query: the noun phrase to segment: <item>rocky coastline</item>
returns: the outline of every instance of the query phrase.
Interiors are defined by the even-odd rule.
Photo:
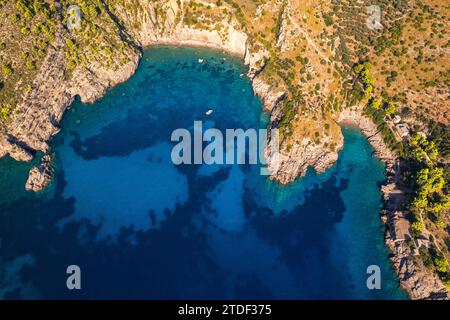
[[[446,300],[450,299],[450,293],[440,279],[424,266],[422,262],[419,258],[417,250],[413,250],[408,244],[409,241],[414,241],[410,232],[410,223],[406,217],[405,210],[405,197],[399,185],[399,174],[401,169],[399,164],[399,160],[386,145],[377,127],[370,118],[364,115],[360,106],[355,106],[341,112],[336,119],[342,125],[347,125],[354,126],[360,129],[374,149],[374,156],[376,157],[386,165],[386,180],[381,187],[381,191],[383,195],[383,208],[381,212],[381,218],[386,227],[385,238],[385,243],[390,252],[390,259],[398,277],[400,285],[411,299],[441,299]]]
[[[29,176],[26,183],[25,188],[28,191],[38,192],[41,191],[51,182],[53,174],[52,163],[52,157],[49,155],[45,155],[42,160],[39,166],[33,167],[30,171]]]
[[[4,133],[0,133],[0,157],[8,155],[18,161],[31,161],[36,151],[48,153],[49,149],[48,141],[59,132],[59,124],[64,114],[77,96],[85,103],[92,103],[103,96],[107,89],[127,80],[134,74],[142,54],[142,48],[158,45],[197,46],[218,49],[242,57],[248,68],[248,76],[252,82],[254,92],[261,100],[265,109],[271,113],[271,128],[275,128],[282,113],[280,103],[287,95],[287,90],[279,84],[268,84],[262,73],[270,54],[264,47],[258,47],[257,51],[252,51],[247,34],[239,28],[238,23],[234,19],[221,21],[223,28],[221,32],[213,29],[197,29],[179,22],[177,18],[181,10],[176,1],[170,1],[170,8],[163,21],[158,21],[153,10],[143,11],[139,17],[131,16],[125,11],[121,11],[122,16],[118,16],[124,23],[115,36],[117,41],[132,42],[132,46],[137,49],[125,52],[129,61],[113,70],[109,69],[94,61],[86,68],[77,68],[71,72],[67,71],[64,46],[68,31],[61,26],[56,34],[56,38],[36,76],[31,91],[24,96],[21,104],[17,105]],[[343,142],[342,134],[340,134],[334,151],[323,146],[330,142],[328,138],[321,139],[320,144],[312,143],[311,139],[305,139],[289,151],[285,149],[281,151],[274,178],[280,182],[286,184],[303,175],[309,166],[322,173],[337,160],[337,152],[342,148]]]
[[[48,153],[50,148],[48,144],[52,137],[59,132],[59,124],[65,112],[77,96],[84,102],[92,103],[103,96],[107,89],[127,80],[134,74],[142,54],[140,50],[128,52],[129,62],[123,65],[117,70],[106,69],[93,62],[86,72],[76,68],[68,81],[63,47],[66,31],[59,29],[54,46],[50,49],[33,85],[33,90],[22,100],[4,133],[0,133],[0,158],[7,155],[18,161],[31,161],[36,151]],[[271,111],[271,127],[274,127],[281,111],[278,107],[287,94],[284,88],[268,84],[261,75],[268,53],[264,48],[257,52],[252,52],[247,45],[247,35],[233,27],[232,23],[227,24],[226,36],[222,37],[213,31],[193,29],[186,27],[181,24],[175,27],[176,11],[168,15],[164,25],[156,29],[151,16],[143,16],[141,29],[131,32],[137,47],[143,48],[155,45],[199,46],[222,50],[242,57],[249,69],[248,76],[251,80],[255,94],[260,98],[266,110]],[[396,190],[397,160],[384,143],[375,125],[369,118],[363,116],[360,109],[343,110],[335,120],[342,124],[351,124],[360,128],[375,150],[375,156],[387,164],[387,183],[382,187],[385,203],[385,218],[387,226],[386,244],[392,253],[391,260],[398,275],[401,285],[412,299],[445,298],[446,289],[432,274],[414,264],[413,252],[408,248],[406,239],[400,239],[395,231],[396,222],[401,218],[399,198],[392,196],[392,191]],[[334,151],[326,150],[322,144],[330,142],[325,140],[317,146],[306,139],[287,153],[281,153],[274,178],[282,183],[288,183],[305,173],[309,165],[319,172],[323,172],[337,160],[337,153],[343,146],[342,133]],[[48,169],[51,163],[44,159],[45,167],[31,169],[27,189],[35,191],[42,190],[51,178]],[[125,16],[123,20],[127,23],[130,19]],[[33,184],[38,180],[44,183]],[[161,33],[160,29],[169,31]]]

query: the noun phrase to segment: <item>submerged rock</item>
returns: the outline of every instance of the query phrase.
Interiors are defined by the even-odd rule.
[[[50,155],[47,155],[42,158],[42,161],[40,165],[31,169],[25,187],[26,191],[31,191],[38,192],[43,190],[50,182],[52,178],[52,172],[51,163],[52,159]]]

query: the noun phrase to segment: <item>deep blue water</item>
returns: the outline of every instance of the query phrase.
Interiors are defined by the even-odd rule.
[[[8,158],[0,159],[0,298],[277,298],[398,299],[406,297],[399,288],[383,243],[383,228],[378,215],[381,204],[379,184],[384,178],[384,166],[371,156],[373,149],[356,129],[344,128],[345,146],[336,164],[324,174],[318,175],[312,172],[289,186],[281,186],[260,175],[257,165],[238,166],[173,165],[169,158],[173,144],[169,137],[175,128],[192,128],[194,120],[204,120],[204,126],[219,128],[263,128],[267,121],[246,77],[239,77],[246,69],[239,59],[220,53],[201,49],[157,47],[147,50],[135,76],[127,82],[112,89],[104,98],[93,105],[84,105],[77,101],[64,118],[61,133],[53,140],[52,149],[56,158],[56,177],[48,190],[38,194],[26,193],[23,188],[31,164],[17,163]],[[66,267],[73,264],[79,265],[82,273],[82,291],[66,289]],[[382,273],[382,290],[368,290],[366,268],[374,264],[380,266]],[[205,111],[212,107],[216,111],[207,117]]]

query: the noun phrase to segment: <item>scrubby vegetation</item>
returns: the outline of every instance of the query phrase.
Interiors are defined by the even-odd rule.
[[[447,162],[448,152],[448,127],[433,121],[423,121],[421,125],[416,124],[416,129],[422,128],[429,131],[429,136],[422,132],[413,132],[405,138],[397,137],[395,133],[396,127],[392,119],[398,112],[394,99],[383,92],[381,97],[374,95],[377,91],[375,86],[376,80],[371,71],[373,66],[367,61],[354,65],[354,82],[351,93],[351,99],[357,103],[365,103],[365,113],[372,118],[377,125],[387,145],[398,154],[401,162],[402,182],[409,190],[409,206],[405,209],[410,211],[412,236],[418,239],[423,237],[430,238],[430,247],[420,247],[421,258],[425,265],[438,274],[444,282],[449,280],[448,267],[449,251],[448,232],[444,230],[450,220],[450,179],[449,166]]]
[[[443,280],[448,279],[448,248],[444,241],[444,245],[438,243],[441,235],[447,233],[442,229],[448,224],[449,218],[450,201],[448,175],[444,172],[449,169],[445,164],[438,161],[440,157],[438,149],[434,142],[429,140],[422,135],[418,134],[414,134],[409,141],[406,149],[406,153],[404,179],[411,185],[413,190],[410,205],[413,236],[417,238],[426,237],[431,237],[432,241],[431,247],[421,250],[428,253],[422,255],[425,264],[431,269],[437,272]]]
[[[276,121],[286,152],[304,141],[335,152],[341,131],[332,117],[345,107],[364,106],[364,111],[376,124],[387,145],[400,158],[403,183],[409,200],[407,209],[411,214],[413,236],[431,238],[432,247],[421,251],[423,261],[446,281],[450,278],[444,262],[450,258],[449,218],[450,144],[449,94],[450,72],[448,68],[448,4],[434,0],[323,1],[225,0],[178,0],[170,3],[164,0],[144,1],[122,0],[0,0],[0,128],[4,130],[18,106],[34,88],[33,81],[52,52],[62,52],[65,58],[65,73],[68,81],[77,72],[91,72],[95,70],[116,70],[128,62],[130,54],[139,49],[135,38],[145,23],[152,23],[161,35],[182,25],[191,30],[205,30],[217,33],[222,41],[227,41],[229,25],[247,33],[250,52],[267,52],[264,68],[258,74],[273,90],[285,92]],[[367,8],[371,5],[378,5],[382,13],[381,28],[371,30],[367,26]],[[82,16],[81,29],[72,30],[67,29],[67,21],[71,13],[66,10],[71,4],[80,6]]]
[[[102,65],[106,68],[114,68],[128,61],[126,51],[135,49],[126,41],[122,41],[123,36],[120,29],[115,20],[110,8],[101,0],[90,1],[78,0],[70,1],[18,0],[0,2],[0,63],[1,67],[0,74],[1,83],[0,94],[1,117],[0,124],[5,123],[24,94],[30,91],[35,76],[50,50],[59,50],[62,45],[65,52],[68,74],[77,67],[87,70],[94,63]],[[81,9],[83,18],[80,30],[68,30],[66,23],[70,12],[66,9],[71,4],[78,5]]]

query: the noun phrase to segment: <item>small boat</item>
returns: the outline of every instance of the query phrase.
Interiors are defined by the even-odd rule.
[[[206,111],[205,115],[209,116],[210,115],[213,113],[213,109],[208,109],[210,110]]]
[[[203,63],[204,61],[204,59],[199,58],[198,61],[199,63]]]

